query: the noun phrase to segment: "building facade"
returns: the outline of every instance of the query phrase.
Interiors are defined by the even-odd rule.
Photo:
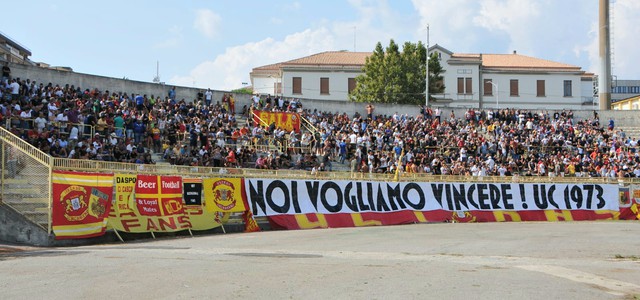
[[[612,110],[639,110],[640,108],[640,95],[638,95],[625,99],[619,100],[615,102],[612,103]]]
[[[429,54],[436,53],[444,70],[442,74],[445,93],[432,95],[435,100],[429,102],[435,106],[465,108],[514,108],[537,109],[591,109],[595,106],[593,94],[593,74],[585,72],[579,67],[518,54],[462,54],[454,53],[438,45],[429,48]],[[348,101],[348,95],[356,86],[355,78],[362,73],[362,69],[370,52],[333,51],[320,53],[286,62],[254,68],[250,75],[255,93],[277,95],[294,98],[341,101]]]
[[[611,99],[614,103],[621,100],[631,98],[640,95],[640,80],[619,80],[615,79],[617,80],[613,80],[612,84]]]
[[[14,41],[10,38],[4,34],[0,32],[0,61],[5,62],[24,64],[33,64],[29,58],[33,54],[27,48]]]

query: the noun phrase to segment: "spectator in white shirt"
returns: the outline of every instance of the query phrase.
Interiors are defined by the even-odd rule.
[[[34,121],[36,129],[38,133],[42,133],[47,124],[47,120],[44,118],[43,118],[41,114],[38,114],[38,116]]]

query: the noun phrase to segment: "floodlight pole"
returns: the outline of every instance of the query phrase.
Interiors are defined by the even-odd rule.
[[[427,29],[426,50],[426,74],[425,99],[425,111],[429,104],[429,24],[427,24]]]

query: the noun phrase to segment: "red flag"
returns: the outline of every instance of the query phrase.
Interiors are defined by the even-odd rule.
[[[248,210],[243,213],[243,219],[245,223],[245,232],[257,232],[261,230],[259,226],[255,220],[251,211]]]

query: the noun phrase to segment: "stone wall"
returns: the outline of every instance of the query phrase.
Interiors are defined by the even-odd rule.
[[[59,85],[63,86],[67,84],[79,87],[83,90],[96,88],[103,91],[145,94],[166,97],[172,85],[168,85],[117,78],[72,72],[68,71],[56,70],[34,66],[17,64],[10,64],[12,77],[18,77],[24,79],[30,79],[39,83]],[[197,98],[197,92],[202,89],[197,88],[176,86],[176,95],[178,100],[183,99],[190,102]],[[228,93],[228,91],[223,91],[213,90],[213,101],[220,101],[224,93]],[[236,94],[235,99],[244,99],[248,103],[249,95]]]
[[[340,101],[312,100],[306,99],[301,101],[304,108],[317,109],[320,111],[333,112],[345,112],[350,116],[357,112],[363,115],[366,114],[365,107],[367,103],[359,103]],[[618,110],[614,111],[598,111],[601,123],[605,124],[612,117],[616,123],[616,126],[633,127],[640,127],[640,111],[635,110],[623,111]],[[413,116],[420,114],[420,107],[415,105],[374,104],[375,108],[375,114],[381,114],[392,115],[397,112],[399,114],[406,114]],[[585,119],[593,117],[593,109],[586,109],[584,110],[574,110],[574,115],[576,119]],[[462,117],[467,109],[459,108],[442,108],[443,111],[442,116],[448,117],[453,110],[456,117]],[[555,111],[549,111],[551,115]]]

